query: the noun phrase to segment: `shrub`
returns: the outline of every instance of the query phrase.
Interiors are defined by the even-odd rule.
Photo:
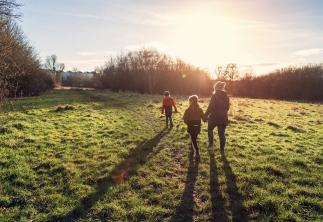
[[[238,96],[256,98],[267,98],[287,100],[302,100],[323,101],[323,67],[322,63],[317,65],[308,65],[301,67],[291,67],[279,70],[276,71],[267,75],[252,78],[250,77],[244,78],[240,80],[235,81],[230,92],[234,95]]]

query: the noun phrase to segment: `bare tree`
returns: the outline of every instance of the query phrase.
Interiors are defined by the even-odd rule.
[[[227,65],[226,70],[227,76],[230,81],[231,81],[235,80],[239,78],[239,72],[236,64],[231,63]]]
[[[49,70],[51,73],[57,85],[58,83],[58,86],[61,82],[61,74],[64,70],[65,68],[65,64],[63,63],[58,63],[58,59],[56,55],[54,54],[52,55],[47,57],[44,65],[45,69]]]
[[[227,78],[226,73],[222,66],[218,66],[216,70],[216,76],[218,80],[225,80]]]
[[[2,19],[19,18],[21,16],[20,13],[16,13],[15,10],[22,6],[19,3],[18,4],[16,0],[0,0],[0,18]]]
[[[54,55],[49,56],[46,58],[45,67],[46,69],[52,71],[54,73],[56,72],[57,62],[57,56],[53,54]]]
[[[0,106],[8,101],[11,105],[14,100],[7,100],[6,98],[11,97],[36,95],[52,87],[53,83],[48,74],[42,70],[38,57],[29,43],[26,39],[24,34],[15,20],[20,17],[20,14],[15,11],[21,6],[16,0],[0,0]]]
[[[59,63],[57,66],[57,71],[59,72],[63,72],[65,69],[65,64],[63,63]]]

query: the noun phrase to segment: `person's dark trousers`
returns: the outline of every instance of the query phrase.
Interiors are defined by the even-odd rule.
[[[167,128],[170,122],[170,126],[173,127],[172,116],[167,116],[166,114],[166,126]]]
[[[214,138],[213,131],[216,126],[218,129],[218,134],[220,142],[220,148],[223,152],[225,147],[226,141],[225,133],[226,125],[218,125],[209,121],[208,126],[208,130],[209,146],[213,146],[214,142]]]
[[[195,123],[193,122],[188,125],[188,131],[190,135],[191,139],[192,145],[197,155],[199,155],[199,148],[197,143],[197,139],[198,135],[200,132],[200,127],[201,127],[199,122]]]
[[[165,109],[166,122],[166,126],[167,128],[169,124],[167,123],[170,123],[170,127],[173,127],[172,114],[172,106],[169,106],[165,107]]]
[[[194,133],[190,133],[190,135],[193,147],[196,152],[197,155],[199,155],[199,148],[197,142],[197,138],[198,134]]]
[[[224,151],[225,146],[226,142],[226,138],[225,133],[226,126],[224,125],[219,125],[218,128],[218,134],[220,142],[220,147],[221,151]]]

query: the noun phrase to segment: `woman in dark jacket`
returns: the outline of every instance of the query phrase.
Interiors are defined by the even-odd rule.
[[[207,110],[205,114],[208,118],[208,129],[209,147],[213,147],[214,140],[213,131],[216,126],[218,129],[218,134],[220,141],[220,149],[223,153],[226,141],[225,132],[226,127],[228,124],[228,112],[230,104],[229,99],[226,92],[225,91],[225,82],[217,82],[214,86],[214,92],[211,99]]]

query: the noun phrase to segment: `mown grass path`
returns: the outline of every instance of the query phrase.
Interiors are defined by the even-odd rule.
[[[323,109],[322,105],[290,102],[233,98],[230,113],[230,125],[227,130],[228,145],[224,156],[217,149],[209,151],[207,146],[206,123],[198,140],[202,151],[200,159],[196,159],[189,148],[189,141],[185,126],[181,121],[182,114],[187,105],[186,98],[177,97],[180,113],[174,115],[175,125],[174,129],[164,129],[164,122],[159,109],[161,96],[147,96],[130,93],[117,93],[92,91],[58,91],[39,97],[21,99],[16,102],[15,110],[6,110],[0,114],[0,221],[320,221],[323,215],[322,166],[323,134],[322,121]],[[201,98],[201,105],[205,110],[208,100]]]

